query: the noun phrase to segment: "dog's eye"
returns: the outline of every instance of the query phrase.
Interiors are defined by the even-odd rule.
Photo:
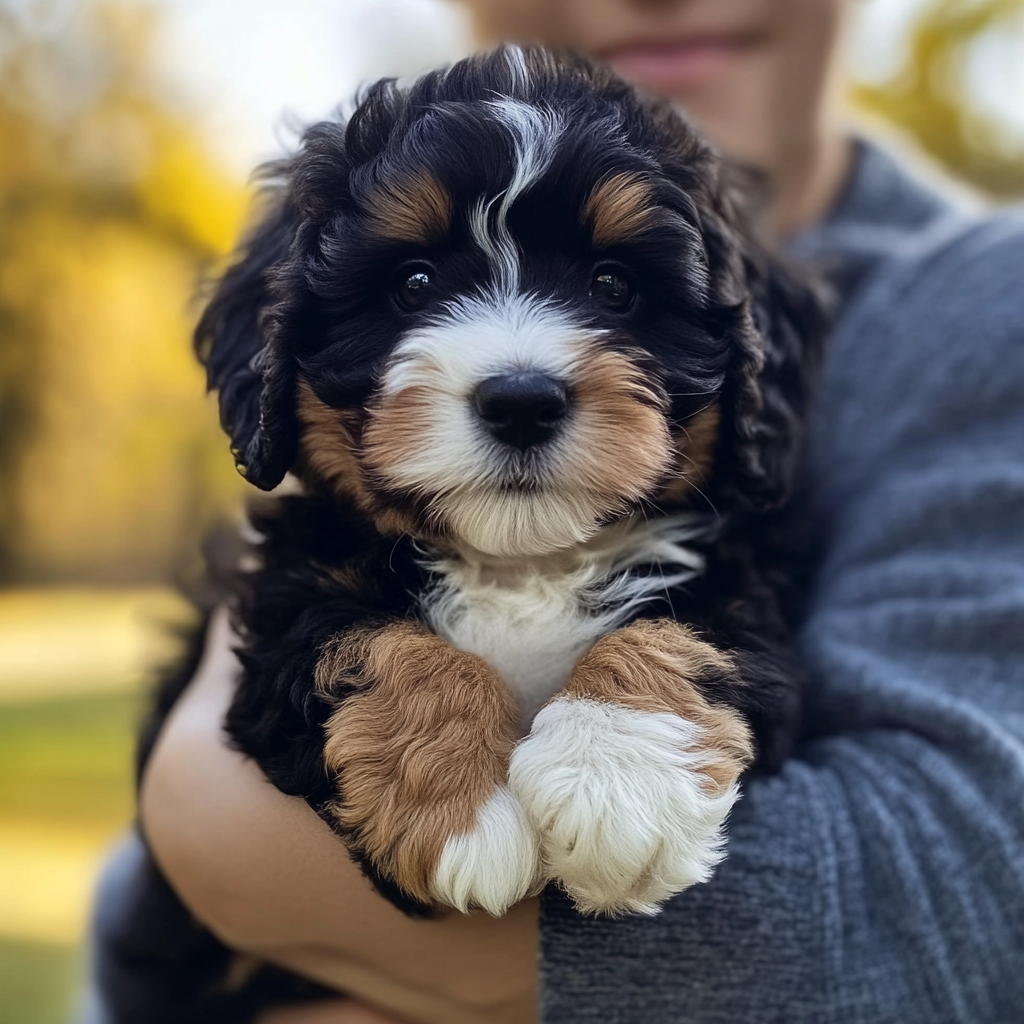
[[[621,312],[627,311],[634,301],[634,289],[630,281],[617,267],[600,266],[595,269],[591,282],[590,291],[591,296],[602,305],[611,310]]]
[[[417,265],[403,268],[394,291],[395,300],[400,308],[408,312],[423,309],[433,298],[435,290],[433,268],[427,265]]]

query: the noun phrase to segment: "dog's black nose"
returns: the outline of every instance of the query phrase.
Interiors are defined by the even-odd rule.
[[[535,371],[519,371],[487,378],[477,388],[473,396],[473,406],[492,434],[500,441],[524,451],[529,447],[543,443],[551,438],[568,412],[569,400],[567,388],[557,380]]]

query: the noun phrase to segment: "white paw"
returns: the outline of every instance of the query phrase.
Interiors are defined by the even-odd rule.
[[[535,833],[518,800],[503,786],[497,789],[478,812],[475,827],[467,834],[451,837],[443,849],[431,887],[438,900],[463,912],[477,906],[496,916],[503,914],[509,907],[534,891],[539,883],[539,852]]]
[[[542,863],[547,877],[559,880],[582,912],[657,914],[660,902],[696,883],[706,881],[724,854],[723,825],[739,793],[736,785],[710,796],[707,776],[700,771],[710,758],[700,747],[701,727],[670,713],[648,713],[601,701],[563,697],[552,702],[537,715],[530,735],[517,746],[510,765],[510,784],[540,835]]]

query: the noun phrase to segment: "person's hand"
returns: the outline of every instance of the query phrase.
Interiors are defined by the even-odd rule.
[[[266,780],[255,763],[227,747],[221,725],[240,672],[226,613],[215,616],[201,667],[164,727],[146,771],[140,797],[140,816],[155,859],[189,909],[229,946],[289,968],[414,1024],[530,1024],[535,1018],[536,904],[526,900],[500,919],[454,912],[436,921],[411,920],[378,896],[350,859],[342,843],[302,800],[284,795]],[[323,1005],[286,1011],[334,1013],[342,1016],[294,1019],[352,1024],[395,1024],[356,1004]],[[283,1024],[293,1018],[271,1018],[262,1024]]]

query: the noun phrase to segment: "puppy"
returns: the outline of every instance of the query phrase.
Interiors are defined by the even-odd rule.
[[[255,537],[233,601],[244,674],[226,724],[232,739],[282,791],[302,796],[337,832],[382,894],[410,913],[482,908],[494,915],[553,881],[586,913],[655,913],[663,900],[708,877],[723,854],[723,826],[750,767],[776,768],[795,742],[801,686],[779,597],[787,566],[774,555],[766,527],[790,493],[824,320],[817,291],[756,241],[738,178],[669,104],[641,96],[610,72],[574,55],[508,46],[426,75],[407,88],[386,80],[369,89],[351,119],[311,126],[296,154],[266,172],[264,213],[204,311],[196,339],[240,470],[254,486],[278,492],[252,514]]]

